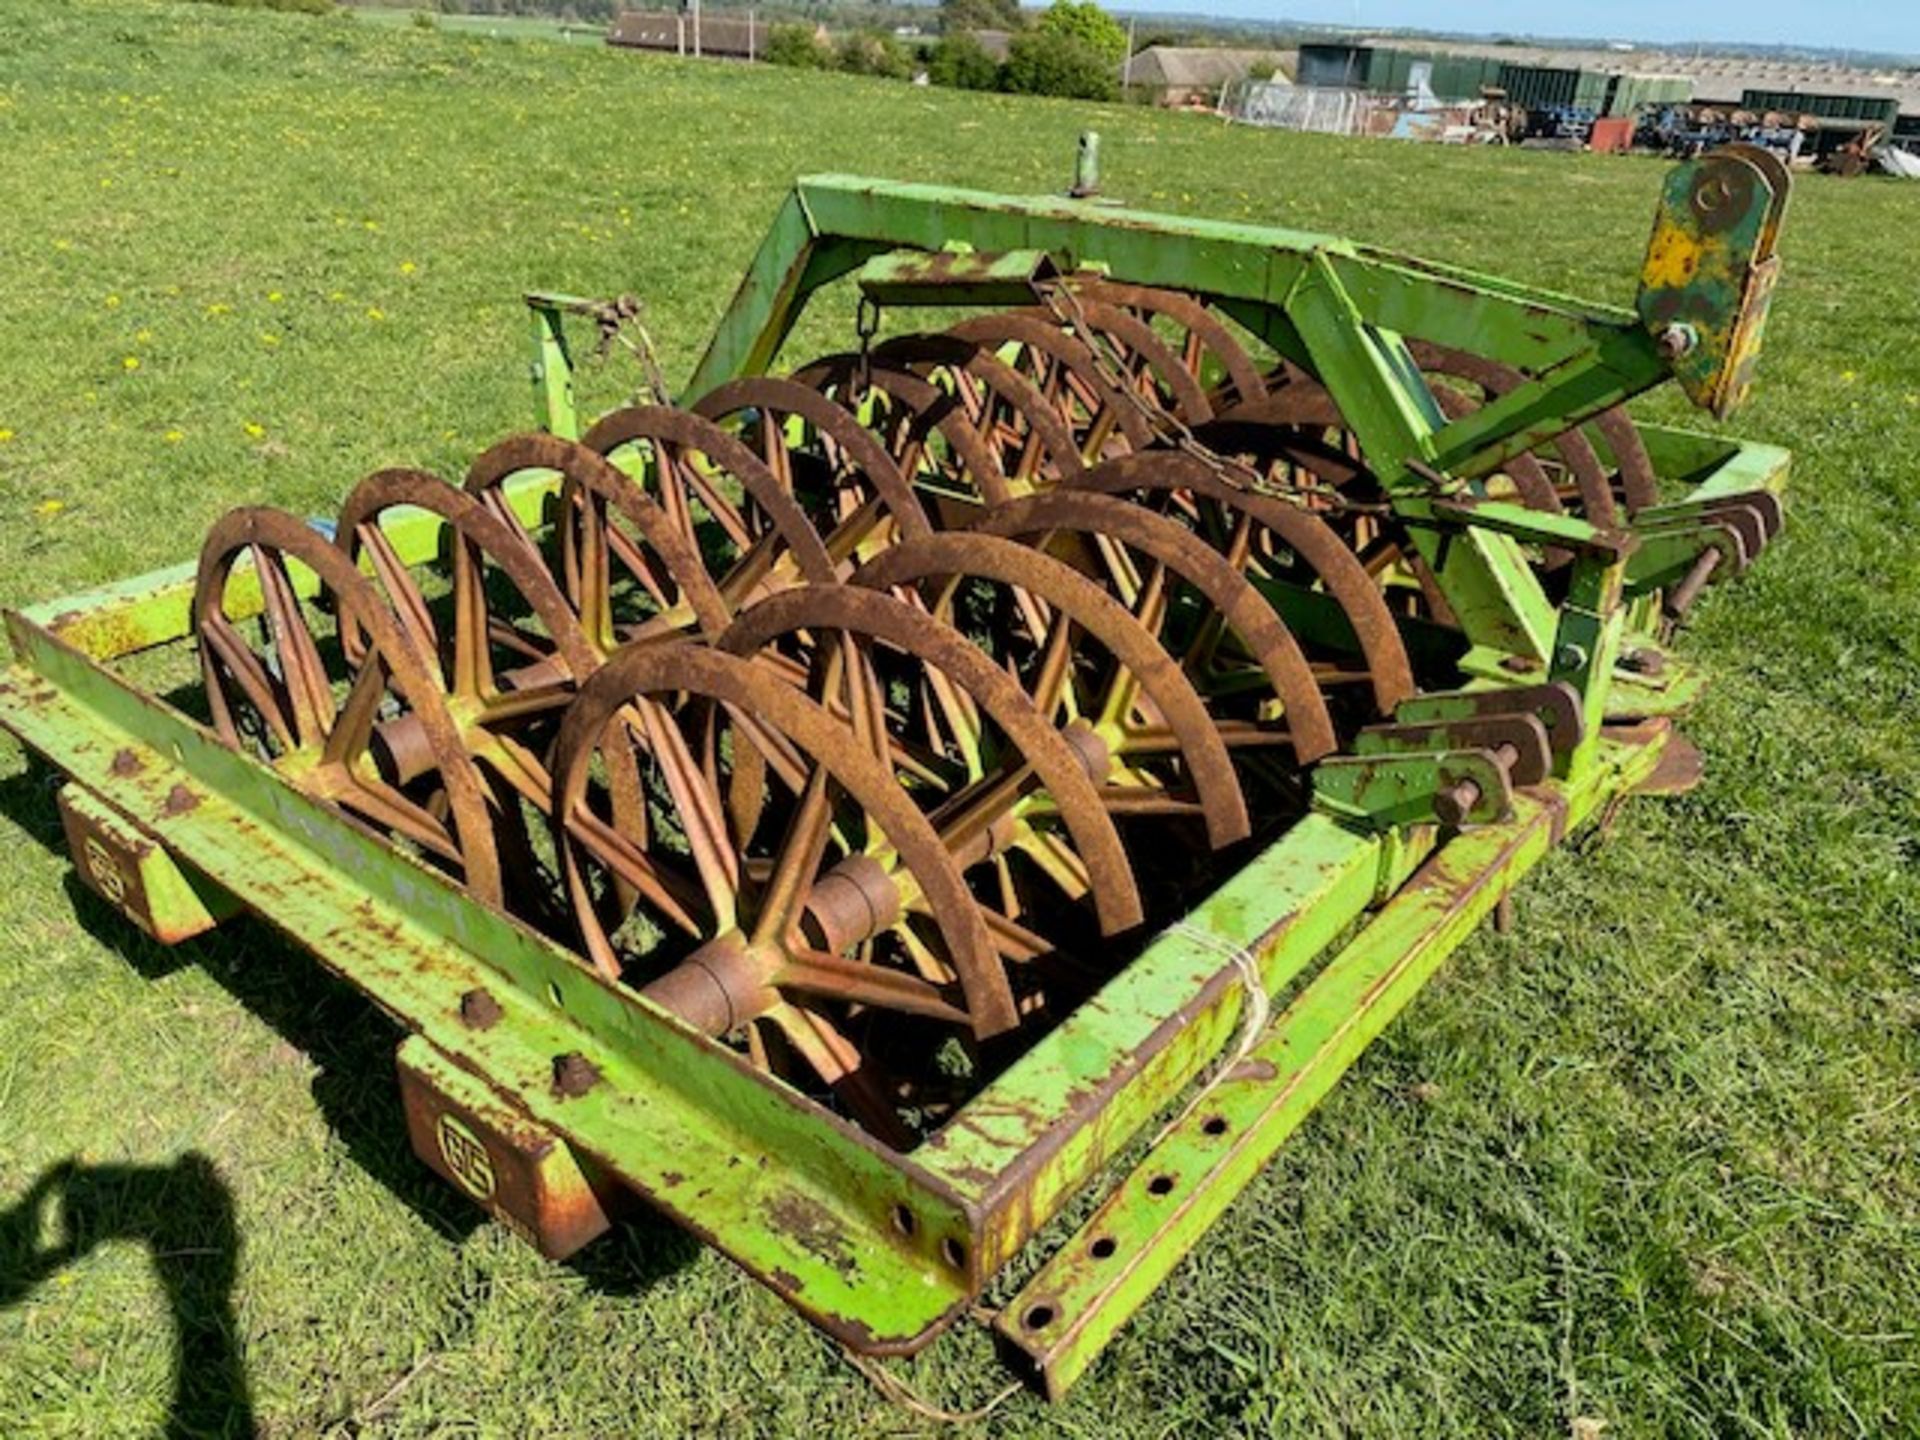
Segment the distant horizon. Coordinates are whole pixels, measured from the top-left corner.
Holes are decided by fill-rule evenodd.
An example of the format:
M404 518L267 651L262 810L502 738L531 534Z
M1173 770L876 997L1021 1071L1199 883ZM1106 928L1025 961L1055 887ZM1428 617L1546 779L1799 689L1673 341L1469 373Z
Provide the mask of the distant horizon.
M1779 0L1697 0L1685 5L1638 0L1546 7L1514 0L1485 0L1469 9L1444 0L1195 0L1123 0L1110 8L1144 17L1191 18L1303 28L1431 31L1490 40L1520 36L1552 43L1571 43L1566 37L1673 50L1698 45L1785 47L1903 58L1911 62L1920 56L1920 6L1895 6L1840 0L1819 7Z

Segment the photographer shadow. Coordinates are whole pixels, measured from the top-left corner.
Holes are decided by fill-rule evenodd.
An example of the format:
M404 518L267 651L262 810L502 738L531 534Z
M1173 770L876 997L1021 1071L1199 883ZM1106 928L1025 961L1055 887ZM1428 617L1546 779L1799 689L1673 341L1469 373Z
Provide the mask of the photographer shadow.
M0 1310L22 1303L42 1284L106 1243L130 1239L144 1244L171 1312L174 1344L173 1391L163 1435L169 1438L253 1435L255 1427L241 1341L232 1307L239 1243L232 1196L207 1156L190 1152L169 1165L86 1164L70 1158L46 1170L0 1217Z

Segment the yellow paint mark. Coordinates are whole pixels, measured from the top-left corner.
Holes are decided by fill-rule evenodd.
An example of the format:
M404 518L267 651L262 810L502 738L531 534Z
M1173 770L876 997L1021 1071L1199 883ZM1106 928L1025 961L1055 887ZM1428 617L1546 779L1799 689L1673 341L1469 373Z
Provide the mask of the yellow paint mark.
M1691 283L1699 269L1703 248L1696 237L1668 221L1661 220L1649 244L1641 276L1643 287L1651 289L1680 289Z

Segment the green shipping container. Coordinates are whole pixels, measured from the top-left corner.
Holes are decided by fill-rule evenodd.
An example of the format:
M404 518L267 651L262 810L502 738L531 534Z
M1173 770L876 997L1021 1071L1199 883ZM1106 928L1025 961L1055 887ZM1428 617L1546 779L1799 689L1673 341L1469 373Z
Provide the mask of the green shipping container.
M1297 85L1320 88L1370 88L1369 67L1373 58L1373 47L1342 44L1304 44L1299 47L1295 78Z
M1433 94L1443 102L1477 100L1485 88L1499 85L1500 61L1482 57L1437 54L1431 57L1432 67L1428 85Z
M1606 106L1612 77L1601 72L1578 69L1523 65L1508 63L1501 66L1498 84L1507 92L1509 100L1525 109L1577 108L1602 113Z
M1768 111L1788 111L1831 119L1891 125L1898 115L1898 101L1891 97L1884 97L1750 89L1742 92L1741 109Z
M1308 44L1300 46L1295 81L1301 86L1363 89L1375 94L1400 97L1419 90L1421 83L1440 101L1477 100L1483 88L1498 82L1499 62L1484 58L1386 46Z
M1633 117L1644 111L1689 103L1693 95L1693 78L1685 76L1648 75L1622 73L1614 77L1605 112L1608 116Z

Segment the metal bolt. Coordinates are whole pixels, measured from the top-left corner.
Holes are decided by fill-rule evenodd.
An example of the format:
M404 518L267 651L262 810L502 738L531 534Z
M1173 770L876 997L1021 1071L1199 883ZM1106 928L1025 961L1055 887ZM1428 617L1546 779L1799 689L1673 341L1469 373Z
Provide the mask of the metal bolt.
M1502 657L1499 663L1501 669L1513 674L1529 674L1538 670L1540 662L1530 657L1510 654Z
M1679 360L1698 345L1698 335L1693 326L1684 322L1667 326L1658 337L1657 344L1660 354L1669 361Z
M1654 677L1663 673L1666 665L1666 656L1658 650L1642 648L1627 652L1621 659L1621 666L1630 673Z
M485 989L475 988L467 991L461 997L459 1011L462 1021L470 1028L481 1030L488 1029L502 1018L503 1011L496 999Z
M600 1079L600 1071L595 1065L578 1052L570 1052L553 1059L553 1082L555 1091L565 1097L576 1098L587 1093Z

